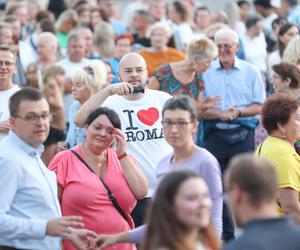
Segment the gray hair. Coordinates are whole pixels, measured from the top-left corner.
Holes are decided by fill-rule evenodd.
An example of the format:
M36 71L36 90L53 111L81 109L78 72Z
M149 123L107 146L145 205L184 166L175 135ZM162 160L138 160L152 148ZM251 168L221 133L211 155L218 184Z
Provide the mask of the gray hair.
M232 41L233 42L237 44L239 44L239 37L237 33L231 29L229 28L223 28L219 30L215 33L214 38L214 40L215 42L222 37L222 38L225 37L229 37Z

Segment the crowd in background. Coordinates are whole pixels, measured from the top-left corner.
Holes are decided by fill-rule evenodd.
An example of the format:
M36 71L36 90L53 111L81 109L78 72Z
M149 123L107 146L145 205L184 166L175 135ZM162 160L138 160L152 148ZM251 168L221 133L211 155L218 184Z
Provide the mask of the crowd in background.
M271 219L272 233L263 236L271 240L276 239L280 227L286 227L288 233L277 238L300 245L294 236L299 230L293 223L300 224L300 157L296 150L300 140L300 5L297 0L253 0L225 1L224 10L213 10L196 0L133 0L120 7L115 0L52 0L48 2L35 0L0 0L0 121L0 188L8 190L0 207L3 225L13 225L5 229L0 225L0 249L59 249L60 241L55 241L55 237L64 237L63 249L136 249L135 242L143 250L221 249L220 242L229 243L224 249L271 249L259 237L257 245L251 244L263 226L268 231L267 222L251 224L256 219ZM37 218L42 208L46 210L44 232L39 221L26 233L31 224L28 220L21 222L14 218ZM43 204L32 205L41 194L27 183L34 178L38 190L46 193L48 201ZM237 239L236 226L245 226L245 235ZM250 153L269 160L272 164L253 155L236 156L244 153ZM293 220L279 220L279 215L288 215ZM223 192L230 192L230 207ZM294 249L277 243L278 249ZM240 168L244 163L248 181ZM270 185L266 182L267 174L263 171L270 172ZM31 173L36 167L40 173ZM33 193L35 198L26 200ZM146 217L147 207L151 207Z

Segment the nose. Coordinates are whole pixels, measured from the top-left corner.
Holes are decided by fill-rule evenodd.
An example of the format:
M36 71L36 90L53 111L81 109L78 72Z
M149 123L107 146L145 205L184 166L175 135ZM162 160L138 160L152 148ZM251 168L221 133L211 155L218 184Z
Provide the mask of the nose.
M172 124L171 127L171 131L174 132L178 132L178 129L176 124Z

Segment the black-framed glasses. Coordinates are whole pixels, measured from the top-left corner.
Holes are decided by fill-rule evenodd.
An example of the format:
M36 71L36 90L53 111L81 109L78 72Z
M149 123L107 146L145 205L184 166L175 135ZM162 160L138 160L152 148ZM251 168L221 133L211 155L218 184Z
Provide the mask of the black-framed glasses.
M171 129L173 126L174 124L177 128L182 129L186 128L189 124L193 123L191 121L187 122L188 121L177 121L167 120L163 120L162 123L163 127L167 129Z
M223 48L223 49L228 50L229 50L235 45L231 44L217 44L217 47L219 50Z
M44 121L52 121L53 116L51 115L53 114L45 113L40 115L35 113L30 113L23 116L14 116L14 117L22 119L26 121L27 122L32 123L36 123L40 118Z

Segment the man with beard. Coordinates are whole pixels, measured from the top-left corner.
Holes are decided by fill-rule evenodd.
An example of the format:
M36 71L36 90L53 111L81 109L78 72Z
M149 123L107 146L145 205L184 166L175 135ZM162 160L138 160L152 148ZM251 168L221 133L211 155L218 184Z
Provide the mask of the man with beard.
M143 218L147 203L156 188L157 182L155 172L156 167L159 161L165 156L171 152L171 148L164 139L162 131L161 114L162 108L166 100L171 97L169 94L147 88L148 72L146 63L143 57L136 53L128 53L120 59L119 76L122 82L108 86L96 94L82 105L75 116L75 123L79 126L83 126L88 114L96 108L100 106L106 106L115 110L118 114L121 120L123 130L126 136L128 153L134 156L149 182L149 190L146 198L138 201L137 205L132 215L136 226L143 224Z

